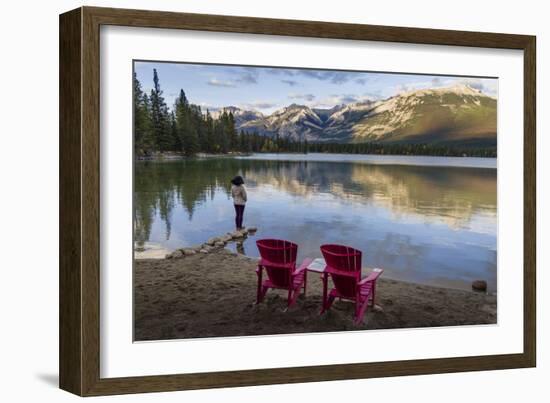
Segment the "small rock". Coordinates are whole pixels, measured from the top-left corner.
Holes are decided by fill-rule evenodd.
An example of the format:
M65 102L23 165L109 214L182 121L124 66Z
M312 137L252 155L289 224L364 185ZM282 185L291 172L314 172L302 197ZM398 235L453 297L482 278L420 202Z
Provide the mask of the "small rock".
M247 231L250 232L255 232L257 231L257 227L253 227L253 226L251 227L247 227Z
M197 252L204 247L201 245L191 245L193 246L189 246L181 248L180 249L185 256L186 251L193 251Z
M216 241L214 245L217 247L221 247L225 246L225 242L221 241Z
M244 236L243 232L239 231L233 231L235 232L231 233L231 237L234 239L236 239L243 238Z
M200 249L200 250L199 252L203 254L208 254L209 252L208 250L204 249Z
M384 309L379 305L375 304L372 308L373 311L379 313L383 313L384 311Z
M197 253L196 250L188 248L186 249L181 250L183 251L179 251L181 252L186 256L196 255L195 254Z
M183 255L183 254L181 250L176 250L171 253L167 255L166 256L167 259L178 258L182 257Z
M228 234L220 238L221 241L226 243L227 242L231 241L232 239L232 235L230 234Z
M207 240L206 244L211 246L216 245L214 244L220 240L219 237L214 237Z
M485 292L487 291L487 282L483 280L477 280L472 282L472 288L474 291Z

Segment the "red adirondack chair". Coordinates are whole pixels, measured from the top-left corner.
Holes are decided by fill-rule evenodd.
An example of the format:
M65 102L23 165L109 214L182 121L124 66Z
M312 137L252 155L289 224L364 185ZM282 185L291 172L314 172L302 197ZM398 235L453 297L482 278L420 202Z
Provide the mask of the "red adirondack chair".
M259 262L256 271L258 277L257 294L257 305L261 302L270 288L279 289L283 289L288 291L288 307L294 304L302 288L305 296L307 283L307 267L312 259L307 259L296 269L296 264L298 245L289 241L276 239L263 239L256 242L261 258ZM262 281L263 273L264 268L268 278Z
M362 251L342 245L328 244L321 246L321 251L326 262L326 268L322 276L323 284L323 305L321 313L329 309L336 298L350 300L355 302L354 321L356 325L360 324L368 307L374 304L376 285L376 281L384 270L376 269L365 278L361 280L361 273ZM328 293L328 280L329 274L335 287Z

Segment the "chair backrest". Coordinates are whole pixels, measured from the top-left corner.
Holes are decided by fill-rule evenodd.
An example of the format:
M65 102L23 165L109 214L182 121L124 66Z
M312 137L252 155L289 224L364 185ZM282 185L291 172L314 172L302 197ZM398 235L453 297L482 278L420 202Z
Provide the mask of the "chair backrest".
M290 241L277 239L261 239L256 242L261 258L261 263L266 269L269 279L276 285L282 287L286 287L290 285L292 281L291 277L296 265L298 245Z
M321 251L327 265L327 272L329 273L338 292L344 296L351 297L356 297L356 285L361 279L362 251L343 245L327 244L321 246Z

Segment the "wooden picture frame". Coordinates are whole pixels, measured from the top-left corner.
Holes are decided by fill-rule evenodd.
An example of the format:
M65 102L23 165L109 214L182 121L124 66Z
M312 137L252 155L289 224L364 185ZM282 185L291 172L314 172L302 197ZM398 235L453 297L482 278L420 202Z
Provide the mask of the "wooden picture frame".
M534 36L320 22L287 20L87 7L82 7L60 15L60 307L60 388L82 396L101 395L319 381L531 367L536 366L536 291L535 282L536 236L536 149L535 145L536 81L536 42ZM510 49L518 49L524 51L524 246L523 288L524 304L523 353L496 355L316 366L117 378L100 378L100 285L99 268L100 228L99 115L100 29L101 25L110 25L309 37Z

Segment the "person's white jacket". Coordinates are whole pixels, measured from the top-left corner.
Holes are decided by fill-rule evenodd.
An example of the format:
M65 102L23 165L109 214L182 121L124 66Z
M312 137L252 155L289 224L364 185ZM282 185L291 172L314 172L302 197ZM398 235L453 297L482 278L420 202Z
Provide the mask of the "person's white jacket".
M245 188L244 185L236 186L237 185L232 185L231 190L231 194L235 205L245 205L247 201L247 193Z

